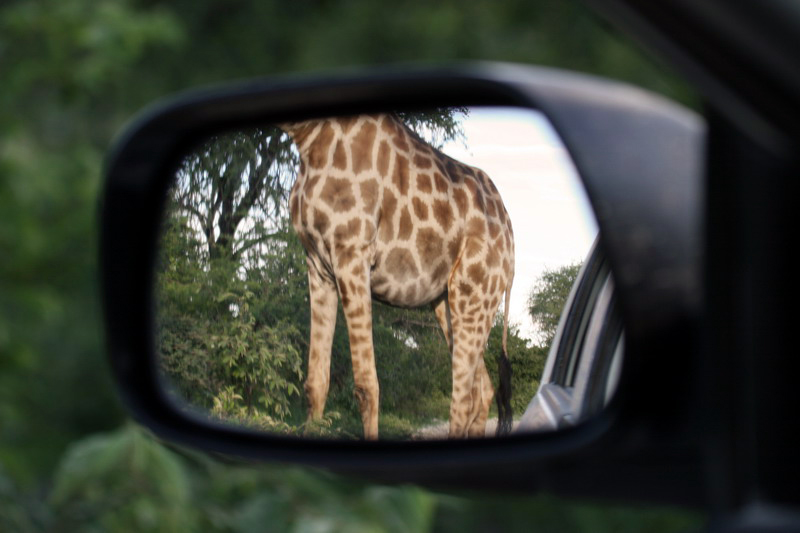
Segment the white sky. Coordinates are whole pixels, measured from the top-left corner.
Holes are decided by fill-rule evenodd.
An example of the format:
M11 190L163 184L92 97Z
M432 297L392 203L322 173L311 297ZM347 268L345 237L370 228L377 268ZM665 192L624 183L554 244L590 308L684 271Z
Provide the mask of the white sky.
M516 253L515 274L510 303L511 321L519 325L521 337L532 338L534 328L525 307L529 292L545 268L553 269L566 264L584 260L597 232L597 226L589 203L568 153L547 119L539 112L512 108L472 108L462 124L467 140L446 143L442 151L462 162L481 168L488 174L499 190L511 219L514 232Z

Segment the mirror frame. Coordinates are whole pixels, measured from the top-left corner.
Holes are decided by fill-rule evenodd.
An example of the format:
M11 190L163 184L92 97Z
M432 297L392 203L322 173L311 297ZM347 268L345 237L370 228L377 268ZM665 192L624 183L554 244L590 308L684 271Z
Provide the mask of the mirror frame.
M108 352L119 390L133 417L167 440L216 452L255 459L295 462L325 467L385 481L410 481L427 484L530 489L543 486L570 486L591 473L591 463L619 461L634 454L668 454L681 434L662 431L684 413L691 383L689 371L662 379L665 358L673 369L690 368L697 341L700 300L702 175L705 128L701 118L683 107L633 86L564 71L496 63L480 63L437 68L382 69L369 72L257 80L185 93L146 111L127 128L109 155L101 207L100 261ZM625 330L625 358L615 397L600 415L578 426L551 433L513 434L504 438L454 441L373 442L307 440L212 424L179 411L161 388L156 365L154 277L160 226L167 192L182 155L202 139L223 130L312 117L451 106L489 106L531 107L544 113L570 153L596 215L603 251L609 262ZM686 498L701 490L694 456L676 454L673 466L686 474ZM502 472L529 468L531 477L515 476L511 486ZM582 480L586 486L603 482ZM589 470L575 469L582 462Z

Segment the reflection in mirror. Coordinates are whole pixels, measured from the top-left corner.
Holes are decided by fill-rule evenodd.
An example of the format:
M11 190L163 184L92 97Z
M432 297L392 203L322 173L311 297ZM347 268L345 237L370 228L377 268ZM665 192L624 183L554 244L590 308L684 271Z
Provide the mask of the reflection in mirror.
M544 116L531 110L490 107L322 119L220 133L185 155L177 171L164 216L156 287L159 368L170 394L182 408L212 420L261 431L314 438L433 439L493 436L513 431L551 429L558 426L520 420L544 384L543 374L566 299L597 234L595 221L568 154ZM575 383L555 384L569 393Z

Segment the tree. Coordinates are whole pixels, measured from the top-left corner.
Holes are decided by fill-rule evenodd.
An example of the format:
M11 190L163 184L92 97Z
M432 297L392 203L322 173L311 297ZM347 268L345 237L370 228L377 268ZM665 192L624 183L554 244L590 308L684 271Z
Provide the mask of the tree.
M554 337L570 291L576 279L582 263L574 263L553 269L546 269L537 281L532 289L528 299L528 310L531 317L538 330L536 341L539 346L549 348Z
M176 210L189 217L188 225L203 234L206 256L211 262L222 257L237 261L255 246L271 237L286 210L285 206L298 158L288 135L273 127L251 129L213 136L196 150L187 155L176 177L171 209Z
M157 283L159 347L161 366L181 399L212 412L217 416L272 429L284 426L283 421L289 415L291 398L300 394L301 355L296 347L299 334L295 326L280 319L270 324L259 319L257 311L263 290L261 278L241 275L237 263L218 258L207 262L200 259L196 240L183 219L173 213L162 238L161 261Z
M303 376L300 362L308 347L309 304L304 252L288 221L288 195L300 160L289 136L273 126L216 134L187 154L176 173L175 184L169 196L163 232L159 271L160 349L162 367L180 397L215 414L264 427L290 429L305 423L301 395ZM382 355L378 367L383 386L383 412L414 419L428 418L444 407L442 401L420 404L412 400L432 393L436 399L444 399L450 380L428 370L450 363L445 344L432 313L377 307L374 316L375 345ZM346 414L338 425L348 432L361 422L352 394L352 375L345 320L340 316L334 342L331 373L332 391L328 410ZM398 114L422 137L437 145L461 135L460 117L468 110L456 108ZM420 354L421 344L431 351ZM441 339L437 350L431 340Z

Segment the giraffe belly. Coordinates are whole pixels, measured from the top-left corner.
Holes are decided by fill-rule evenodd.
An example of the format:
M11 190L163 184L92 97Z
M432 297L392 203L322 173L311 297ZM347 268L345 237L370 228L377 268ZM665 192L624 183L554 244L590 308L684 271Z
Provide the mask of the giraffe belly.
M444 259L433 265L421 263L410 250L400 247L396 247L388 250L378 250L377 257L370 274L370 282L373 299L395 306L411 308L423 306L438 298L446 291L448 276L452 266Z

